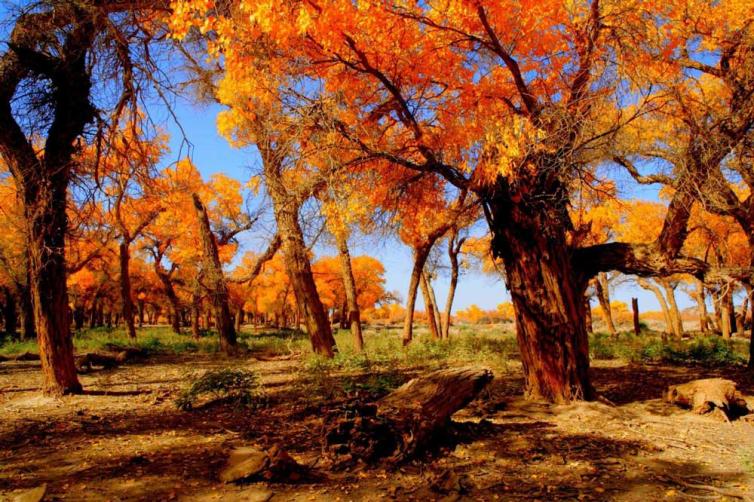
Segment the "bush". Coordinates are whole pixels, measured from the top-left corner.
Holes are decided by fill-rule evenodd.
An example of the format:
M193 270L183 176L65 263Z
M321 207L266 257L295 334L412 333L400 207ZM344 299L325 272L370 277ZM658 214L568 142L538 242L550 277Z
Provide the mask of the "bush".
M226 368L218 370L209 371L194 379L193 383L176 399L176 406L182 410L191 410L201 398L208 397L212 400L221 399L238 407L255 407L260 404L261 390L257 375L251 371L239 369Z

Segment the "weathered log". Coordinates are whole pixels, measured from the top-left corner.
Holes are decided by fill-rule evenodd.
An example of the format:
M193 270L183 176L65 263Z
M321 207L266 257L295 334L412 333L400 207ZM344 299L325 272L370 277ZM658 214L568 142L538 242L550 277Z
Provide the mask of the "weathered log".
M0 355L0 362L13 361L38 361L41 357L37 354L27 352L16 354L17 355L6 356Z
M736 383L730 380L718 378L692 380L684 384L671 386L667 390L665 398L667 402L689 409L693 412L698 414L717 413L722 412L727 419L734 419L751 412L742 394L737 390Z
M434 437L449 426L450 417L476 397L493 376L489 369L479 368L455 368L436 371L411 380L377 402L364 405L354 405L337 416L329 417L325 423L325 452L337 465L354 461L375 462L383 459L389 463L397 463L408 459L430 446Z
M112 353L98 352L89 353L76 357L76 368L79 373L86 373L92 370L96 366L108 369L116 367L128 361L141 358L146 355L142 349L132 348L122 348L117 352Z
M309 474L309 469L295 461L285 450L275 444L268 452L252 447L237 448L231 452L227 465L219 474L220 480L227 483L240 481L259 480L286 482L296 482L306 478Z

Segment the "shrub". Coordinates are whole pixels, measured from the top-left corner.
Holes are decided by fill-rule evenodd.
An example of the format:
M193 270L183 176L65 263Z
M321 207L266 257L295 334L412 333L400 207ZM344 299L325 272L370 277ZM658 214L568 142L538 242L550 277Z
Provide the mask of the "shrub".
M255 407L260 404L262 395L257 375L251 371L240 369L224 368L224 369L209 371L198 377L194 378L190 386L182 392L176 400L176 406L182 410L191 410L200 399L208 397L213 400L221 399L238 407Z

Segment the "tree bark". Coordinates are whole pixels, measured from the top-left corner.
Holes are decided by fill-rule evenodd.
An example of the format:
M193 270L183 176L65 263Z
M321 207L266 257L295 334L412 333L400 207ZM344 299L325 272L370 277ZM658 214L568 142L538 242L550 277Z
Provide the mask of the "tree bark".
M594 282L596 295L601 308L603 319L609 334L613 337L617 337L617 331L614 324L610 302L609 286L607 274L601 271L594 280Z
M197 291L192 292L191 317L191 323L192 337L197 341L200 337L200 319L201 301L201 297Z
M198 195L194 193L192 197L199 221L199 225L204 257L203 261L204 267L203 276L207 285L208 293L215 315L216 323L220 340L220 347L226 354L231 355L236 353L238 348L236 337L236 333L230 313L228 289L225 281L215 236L211 229L207 212Z
M593 334L593 324L591 304L590 297L586 296L584 300L585 304L584 308L585 310L585 321L586 329L588 334Z
M419 247L413 249L414 263L410 279L409 287L407 295L407 299L406 310L402 340L404 346L408 345L413 339L413 322L415 309L416 297L422 276L422 272L431 248L431 244Z
M696 279L695 282L698 288L693 292L693 296L697 304L697 311L699 319L699 326L700 332L705 333L709 332L708 319L708 313L705 298L705 290L704 283L700 280Z
M645 279L641 278L636 281L642 288L652 292L656 297L664 317L666 326L666 332L669 333L673 332L674 328L674 324L670 312L668 305L661 289L655 284Z
M641 333L641 329L639 311L638 298L632 298L631 300L633 319L633 326L634 334L638 337Z
M340 262L341 274L344 287L347 311L347 318L352 335L354 346L356 352L362 352L364 348L364 343L360 318L360 309L358 303L358 294L357 290L351 262L350 252L348 248L347 238L343 232L335 232Z
M587 282L576 274L571 261L571 251L566 244L567 212L557 205L538 200L530 201L525 194L511 193L506 181L499 179L495 191L487 197L486 215L492 234L491 248L495 257L503 259L506 281L515 309L517 337L523 367L525 394L528 398L562 402L594 398L594 392L589 379L589 362L588 337L584 320L584 296ZM553 197L559 196L560 187L555 180L551 180Z
M180 302L176 293L169 273L157 262L155 262L155 271L163 286L163 290L169 302L170 311L169 314L169 321L171 324L172 331L177 334L181 334L180 319Z
M458 239L457 232L453 232L448 240L448 255L451 268L449 288L446 299L442 325L442 337L447 340L449 339L449 333L451 322L452 309L459 276L459 262L458 258L460 251L465 239Z
M668 307L672 323L674 337L679 339L682 338L684 330L681 315L675 297L675 289L665 277L657 280L662 286L665 292L665 295L667 299Z
M434 305L432 301L426 272L422 272L420 282L423 297L425 306L425 310L427 318L427 322L430 332L430 334L433 340L438 340L441 336L436 320Z
M6 287L4 290L5 301L3 307L3 316L5 323L5 331L6 335L14 339L17 337L17 326L18 322L16 297L10 289Z
M132 297L130 274L130 247L128 242L124 237L119 244L119 265L120 275L119 279L122 307L122 313L126 328L127 333L130 339L136 339L136 332L134 318L134 309Z

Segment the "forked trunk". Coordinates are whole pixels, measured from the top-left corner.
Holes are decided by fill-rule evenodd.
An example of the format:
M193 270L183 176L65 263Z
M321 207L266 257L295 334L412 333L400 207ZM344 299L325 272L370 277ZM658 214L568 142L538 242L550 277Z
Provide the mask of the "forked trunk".
M693 292L693 296L697 304L697 312L699 319L699 329L702 333L706 333L709 331L708 322L708 316L707 307L705 299L705 290L703 282L697 279L695 281L697 285L697 289Z
M507 284L515 310L517 337L523 367L525 394L528 398L562 402L593 398L594 394L589 378L589 363L588 340L584 318L584 296L586 284L576 276L566 242L567 215L563 209L550 202L525 200L520 194L511 194L503 181L496 187L501 193L494 193L486 200L489 210L487 215L492 235L492 250L495 256L504 260ZM557 185L553 189L553 197L560 196Z
M360 318L360 312L355 280L352 268L350 253L345 235L341 232L336 232L336 237L339 254L341 273L345 291L347 312L343 312L343 315L347 315L347 319L349 324L353 339L354 347L357 352L363 351L364 343Z
M416 298L422 275L422 272L431 248L431 245L419 247L414 249L414 263L410 279L409 287L407 295L407 300L402 341L404 346L408 345L413 340L413 323L415 308Z
M668 307L672 323L674 337L680 339L683 335L683 325L681 315L675 297L675 290L667 279L661 279L658 281L662 284L667 299Z
M443 314L441 331L444 339L449 339L449 332L451 324L451 316L453 303L459 276L459 264L458 255L465 239L457 240L457 234L454 232L448 240L448 255L451 267L451 273L449 287L446 299L444 314Z
M671 333L675 328L673 320L671 316L670 310L661 289L655 284L645 279L641 278L636 281L642 288L652 292L655 296L662 311L666 326L665 333Z
M438 340L440 337L440 332L436 321L434 305L431 298L431 294L427 278L427 274L423 272L421 276L420 283L425 306L425 310L427 318L427 322L430 332L430 334L433 340Z
M122 307L122 314L125 321L126 329L129 338L136 339L136 332L134 318L134 311L131 293L131 286L129 266L130 260L130 256L129 243L124 239L119 245L120 284L120 288Z
M205 269L203 273L208 289L208 293L215 315L216 323L220 341L220 347L226 354L231 355L237 352L238 347L236 337L236 333L230 311L227 285L223 273L215 237L211 230L207 212L198 195L195 192L192 196L198 219L203 250L203 260Z
M180 310L180 303L172 283L172 280L170 276L162 267L159 263L155 263L155 271L163 286L163 290L169 302L170 311L169 314L169 319L173 332L177 334L181 334L180 323L180 318L179 314Z

